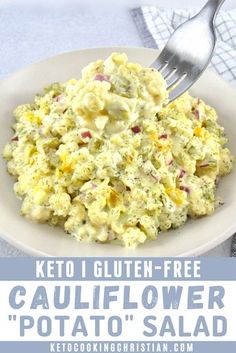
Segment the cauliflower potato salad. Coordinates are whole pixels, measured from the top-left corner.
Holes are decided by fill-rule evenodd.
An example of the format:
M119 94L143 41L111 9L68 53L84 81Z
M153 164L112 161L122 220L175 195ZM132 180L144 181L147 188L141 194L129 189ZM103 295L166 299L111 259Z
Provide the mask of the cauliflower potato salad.
M80 241L101 243L115 241L127 247L134 247L148 240L155 240L159 232L182 226L189 216L193 218L212 214L219 203L216 194L216 185L220 177L231 172L233 158L229 150L225 146L227 140L224 134L224 129L218 124L216 111L200 99L191 97L187 92L169 105L165 81L159 72L153 68L144 68L138 64L128 62L126 54L114 53L109 57L90 64L83 69L81 80L72 79L64 83L55 83L46 88L43 95L37 95L32 103L18 106L15 110L14 134L10 143L5 146L4 157L8 162L8 172L15 177L14 192L22 201L21 213L28 219L60 226Z

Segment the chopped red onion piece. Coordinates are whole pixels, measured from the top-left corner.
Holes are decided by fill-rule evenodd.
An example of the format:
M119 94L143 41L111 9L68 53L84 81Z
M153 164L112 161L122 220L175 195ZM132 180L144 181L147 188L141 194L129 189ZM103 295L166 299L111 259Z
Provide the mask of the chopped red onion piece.
M173 165L173 161L174 162L172 158L168 163L169 166Z
M130 129L135 133L137 133L141 132L141 130L139 126L134 126Z
M156 176L152 174L150 174L153 179L158 182L160 181L160 177Z
M204 168L209 166L209 163L207 163L200 165L200 168Z
M95 75L94 80L103 81L111 82L110 81L110 77L109 76L104 74L99 74L99 73Z
M194 114L197 120L199 120L200 116L200 113L198 109L195 109Z
M185 170L181 169L179 174L179 178L183 178L186 173Z
M59 102L61 100L62 96L62 94L59 94L61 95L56 95L58 96L54 97L54 101Z
M85 139L86 138L92 138L92 136L90 132L91 131L86 131L81 133L81 137Z
M93 189L97 188L97 185L93 183L91 183L91 185Z
M18 136L15 136L11 138L11 141L18 141L19 140Z
M160 139L167 139L168 137L168 135L166 134L162 134L160 137Z
M185 193L190 193L190 191L189 187L185 186L180 186L180 188L179 186L180 190L187 192Z

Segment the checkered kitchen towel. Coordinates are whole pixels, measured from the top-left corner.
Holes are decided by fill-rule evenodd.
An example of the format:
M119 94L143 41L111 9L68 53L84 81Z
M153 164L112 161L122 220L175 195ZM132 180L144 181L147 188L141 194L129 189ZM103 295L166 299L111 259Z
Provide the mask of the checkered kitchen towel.
M143 7L132 9L131 13L141 37L145 47L149 47L162 49L165 45L172 32L182 23L194 15L196 11L183 10L179 9L164 9L151 6L143 6ZM236 8L228 11L221 11L216 18L216 26L217 42L215 52L210 64L213 69L226 80L236 85ZM231 257L236 257L236 233L232 239Z

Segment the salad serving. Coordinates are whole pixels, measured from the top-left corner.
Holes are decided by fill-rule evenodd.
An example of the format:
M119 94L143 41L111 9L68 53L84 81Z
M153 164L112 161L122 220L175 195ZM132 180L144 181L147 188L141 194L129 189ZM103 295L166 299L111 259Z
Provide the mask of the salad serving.
M80 241L114 242L129 247L134 247L148 240L155 240L159 232L184 225L188 217L194 218L212 214L221 201L216 195L216 188L219 178L231 172L233 161L233 157L226 145L227 141L223 128L218 124L216 111L198 98L194 98L186 93L168 105L168 94L165 81L159 72L152 68L144 68L138 64L129 62L125 53L114 53L109 57L90 64L83 69L81 80L72 79L62 84L54 83L47 87L43 95L36 95L34 102L18 106L14 111L15 121L13 138L5 147L3 154L7 162L9 173L15 177L14 191L22 201L21 213L28 219L60 226Z

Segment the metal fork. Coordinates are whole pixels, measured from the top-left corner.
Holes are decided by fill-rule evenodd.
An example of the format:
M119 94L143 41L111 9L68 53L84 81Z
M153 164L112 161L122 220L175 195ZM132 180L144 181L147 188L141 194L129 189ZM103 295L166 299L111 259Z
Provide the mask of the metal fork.
M218 11L225 0L209 0L197 15L180 25L170 37L166 45L155 62L151 65L161 72L167 83L167 88L169 91L169 102L171 102L191 87L207 67L212 57L215 48L216 38L214 24Z

